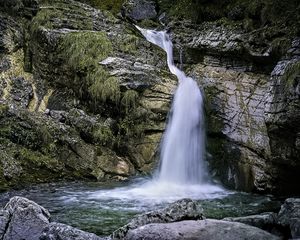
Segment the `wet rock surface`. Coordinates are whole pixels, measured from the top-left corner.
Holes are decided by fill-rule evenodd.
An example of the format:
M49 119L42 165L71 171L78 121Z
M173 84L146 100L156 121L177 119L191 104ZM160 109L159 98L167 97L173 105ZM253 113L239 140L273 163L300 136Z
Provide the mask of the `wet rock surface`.
M34 202L31 201L25 198L19 197L13 197L8 203L3 210L6 210L9 215L9 221L7 221L4 218L4 222L6 221L6 225L5 229L3 232L3 239L8 240L13 240L11 239L20 240L38 240L41 234L42 230L49 222L50 215L48 211ZM1 219L2 224L3 219Z
M281 207L281 209L278 214L278 223L284 227L288 227L290 230L292 238L296 239L300 237L300 199L298 198L288 198Z
M157 8L155 1L149 0L128 0L130 1L126 1L123 6L123 14L124 16L134 20L139 20L152 19L156 18L157 14L156 8Z
M132 220L125 226L115 231L112 235L112 239L122 239L126 236L126 238L131 239L127 235L133 237L129 232L133 229L135 229L151 223L165 223L176 222L190 219L194 219L196 220L204 218L203 214L203 210L200 205L196 202L190 199L183 199L169 205L169 206L164 209L160 210L154 211L140 215Z
M52 222L45 228L44 229L39 239L42 240L58 240L62 239L75 240L102 240L107 239L99 237L92 233L88 233L72 227L64 224Z
M251 226L240 223L236 223L217 220L205 219L207 220L191 221L183 221L174 223L156 224L149 224L129 231L125 238L126 239L135 239L133 240L142 239L151 239L155 240L162 239L214 239L226 239L230 240L239 239L280 239L280 238L262 230Z

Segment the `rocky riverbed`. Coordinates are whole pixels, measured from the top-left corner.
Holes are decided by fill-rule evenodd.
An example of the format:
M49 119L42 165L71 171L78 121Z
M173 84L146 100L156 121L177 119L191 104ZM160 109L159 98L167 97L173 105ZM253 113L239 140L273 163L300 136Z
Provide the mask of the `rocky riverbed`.
M165 208L142 214L132 219L128 224L113 232L110 236L104 237L99 237L95 234L89 233L67 225L51 221L50 213L46 209L32 201L21 197L13 197L0 212L0 235L1 239L12 240L52 240L67 239L71 240L124 239L210 239L214 240L225 239L297 239L300 235L300 199L292 198L287 199L281 207L279 213L270 212L238 218L226 218L222 220L209 219L205 217L204 210L200 204L190 199L186 199L180 200L169 205Z

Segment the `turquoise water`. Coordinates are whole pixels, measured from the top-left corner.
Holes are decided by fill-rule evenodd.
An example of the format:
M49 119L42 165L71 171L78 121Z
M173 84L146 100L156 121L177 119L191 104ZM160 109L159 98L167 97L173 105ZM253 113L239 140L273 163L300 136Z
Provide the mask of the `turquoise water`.
M169 203L181 198L181 195L168 197L165 195L160 199L158 195L148 194L144 194L147 190L147 185L141 180L124 183L92 183L82 182L62 183L44 184L38 185L19 191L12 191L0 194L0 202L3 207L12 196L22 196L31 199L49 210L52 220L74 226L86 231L93 232L99 235L109 235L111 232L125 224L136 215L148 211L164 207ZM201 198L197 200L201 203L204 209L204 215L208 218L220 218L231 216L241 216L259 213L269 211L278 211L281 202L274 199L270 196L253 195L244 193L224 191L212 191L208 194L204 195L195 194L190 196L194 199ZM141 188L144 192L141 195Z

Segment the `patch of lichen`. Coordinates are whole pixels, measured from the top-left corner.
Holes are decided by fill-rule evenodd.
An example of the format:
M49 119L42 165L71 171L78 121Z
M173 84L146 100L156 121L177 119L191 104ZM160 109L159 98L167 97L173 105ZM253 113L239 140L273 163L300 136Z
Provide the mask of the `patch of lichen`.
M125 1L123 0L81 0L81 1L86 3L92 6L101 10L107 10L114 14L115 15L119 13L121 9L122 5Z
M28 73L24 71L24 54L23 49L20 49L10 54L8 58L10 62L10 67L8 70L0 72L0 81L6 83L1 85L6 87L3 87L2 92L2 96L0 96L4 99L6 99L9 97L11 85L11 80L12 78L21 77L30 82L32 79L32 74Z

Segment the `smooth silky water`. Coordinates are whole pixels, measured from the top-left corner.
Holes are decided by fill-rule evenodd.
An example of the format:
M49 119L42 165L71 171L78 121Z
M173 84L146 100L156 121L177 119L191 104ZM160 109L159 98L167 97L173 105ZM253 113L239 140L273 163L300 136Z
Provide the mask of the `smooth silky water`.
M110 235L113 231L129 222L135 215L145 212L164 207L169 203L181 198L181 196L166 196L162 199L157 195L149 193L150 198L143 194L137 195L136 192L140 185L148 181L144 179L136 179L125 183L89 183L85 182L67 183L42 184L18 191L12 191L0 194L0 204L2 208L9 200L12 196L22 196L34 201L46 208L50 211L52 221L61 222L86 231L95 233L101 236ZM280 207L281 202L269 196L256 195L238 192L232 192L229 194L209 194L199 201L203 207L204 211L204 215L208 218L214 218L221 219L225 217L243 216L270 211L278 211ZM194 193L194 199L198 199L198 195Z
M190 198L200 201L203 206L205 217L222 218L228 216L239 216L277 209L280 203L267 196L258 196L241 193L230 192L213 183L209 177L205 162L205 135L203 111L203 97L197 83L191 78L186 76L184 72L177 68L173 61L172 43L166 31L158 31L148 30L137 27L148 41L162 48L167 54L167 61L169 69L178 79L178 86L175 93L166 128L161 144L160 167L152 179L136 179L126 183L109 183L105 184L95 183L83 183L53 184L41 185L17 192L8 192L0 196L1 203L5 204L11 196L17 195L26 197L40 204L49 210L52 216L52 220L64 223L101 235L107 235L119 227L125 224L137 214L163 207L170 203L183 198Z

